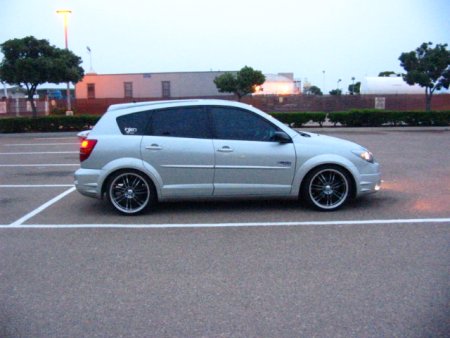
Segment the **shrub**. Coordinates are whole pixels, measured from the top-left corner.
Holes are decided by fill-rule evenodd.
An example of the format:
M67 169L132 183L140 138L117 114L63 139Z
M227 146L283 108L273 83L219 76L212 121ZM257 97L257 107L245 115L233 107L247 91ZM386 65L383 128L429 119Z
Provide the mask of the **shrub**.
M67 110L68 109L59 107L55 107L51 109L51 115L64 116L65 116ZM72 110L76 115L76 111L73 108Z
M275 112L270 115L282 122L292 127L300 127L305 124L311 121L319 123L321 127L323 123L326 119L326 113L318 112L319 113L297 112Z
M78 116L52 116L32 118L27 117L13 118L4 118L0 119L0 132L5 133L34 132L44 132L67 131L79 131L89 129L97 122L100 117L99 116L83 115Z
M318 112L316 113L309 113L311 117L311 121L317 123L322 127L324 122L326 121L327 115L326 113L322 112Z
M391 126L446 126L450 125L450 111L436 112L399 112L391 111L369 110L352 110L348 112L332 112L328 114L329 121L335 124L339 123L343 126L350 127L368 127Z
M332 112L328 113L320 112L277 112L271 113L272 116L282 122L287 124L292 127L297 128L309 122L318 123L321 127L327 119L336 126L338 123L343 126L350 127L367 127L390 126L450 126L450 111L436 112L404 112L372 110L352 110L347 112ZM100 116L90 115L63 116L57 115L33 118L29 117L0 118L0 133L41 132L70 131L79 131L89 129L99 120Z
M450 123L450 112L448 111L446 112L410 112L404 115L403 119L406 124L414 126L448 126Z

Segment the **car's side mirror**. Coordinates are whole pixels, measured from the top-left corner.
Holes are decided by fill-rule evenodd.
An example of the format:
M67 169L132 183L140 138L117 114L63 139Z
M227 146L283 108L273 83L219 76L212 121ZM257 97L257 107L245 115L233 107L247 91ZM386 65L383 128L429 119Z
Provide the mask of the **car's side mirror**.
M276 131L272 138L273 141L281 143L291 143L292 141L289 135L284 132L280 131Z

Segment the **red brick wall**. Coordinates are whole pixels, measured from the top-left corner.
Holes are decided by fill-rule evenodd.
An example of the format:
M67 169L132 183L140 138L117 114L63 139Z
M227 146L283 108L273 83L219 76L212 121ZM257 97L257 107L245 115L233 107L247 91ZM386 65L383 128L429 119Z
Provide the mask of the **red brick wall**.
M375 108L375 97L385 97L385 109L389 110L406 111L410 110L415 111L420 111L425 109L425 99L424 95L353 95L333 96L329 95L325 96L295 95L281 98L274 96L244 98L244 102L252 103L256 106L263 107L263 110L270 111L308 111L312 112L319 111L325 112L342 111L353 109L371 109ZM437 95L433 96L432 105L432 110L450 110L450 93L443 95Z
M425 108L425 99L424 95L354 95L332 96L328 95L324 96L294 95L281 97L272 95L270 96L243 97L242 102L250 104L263 110L268 112L299 111L308 111L312 112L319 111L326 112L339 111L343 111L351 109L373 109L375 106L375 97L385 97L385 110L412 111L423 111ZM75 110L79 113L83 113L100 114L106 111L107 107L112 104L131 102L134 100L124 99L110 98L112 99L77 99L74 104ZM432 110L450 110L450 94L433 95L432 104ZM160 98L142 98L135 101L149 101L160 100ZM234 96L221 96L216 98L231 100L237 100ZM212 99L216 97L204 97Z

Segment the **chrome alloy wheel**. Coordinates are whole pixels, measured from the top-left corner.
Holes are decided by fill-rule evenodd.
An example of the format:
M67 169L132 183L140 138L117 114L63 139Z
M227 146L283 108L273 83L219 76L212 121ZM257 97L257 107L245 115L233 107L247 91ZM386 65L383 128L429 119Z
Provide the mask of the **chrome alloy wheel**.
M338 169L330 168L324 168L316 172L311 178L309 182L308 191L311 202L317 207L324 210L332 210L337 208L344 203L349 195L349 181L345 174Z
M108 196L111 203L118 211L127 214L135 214L140 212L148 206L151 198L151 190L148 181L141 175L135 172L123 172L114 177L109 185L108 192Z

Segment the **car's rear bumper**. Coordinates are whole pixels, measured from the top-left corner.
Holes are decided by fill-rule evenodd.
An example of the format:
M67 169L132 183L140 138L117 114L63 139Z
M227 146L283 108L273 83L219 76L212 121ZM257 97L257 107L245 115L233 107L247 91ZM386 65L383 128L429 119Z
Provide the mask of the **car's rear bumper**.
M100 170L88 169L80 168L75 172L74 177L74 183L77 190L79 192L83 195L96 198L101 198L101 187L99 183L100 174Z

